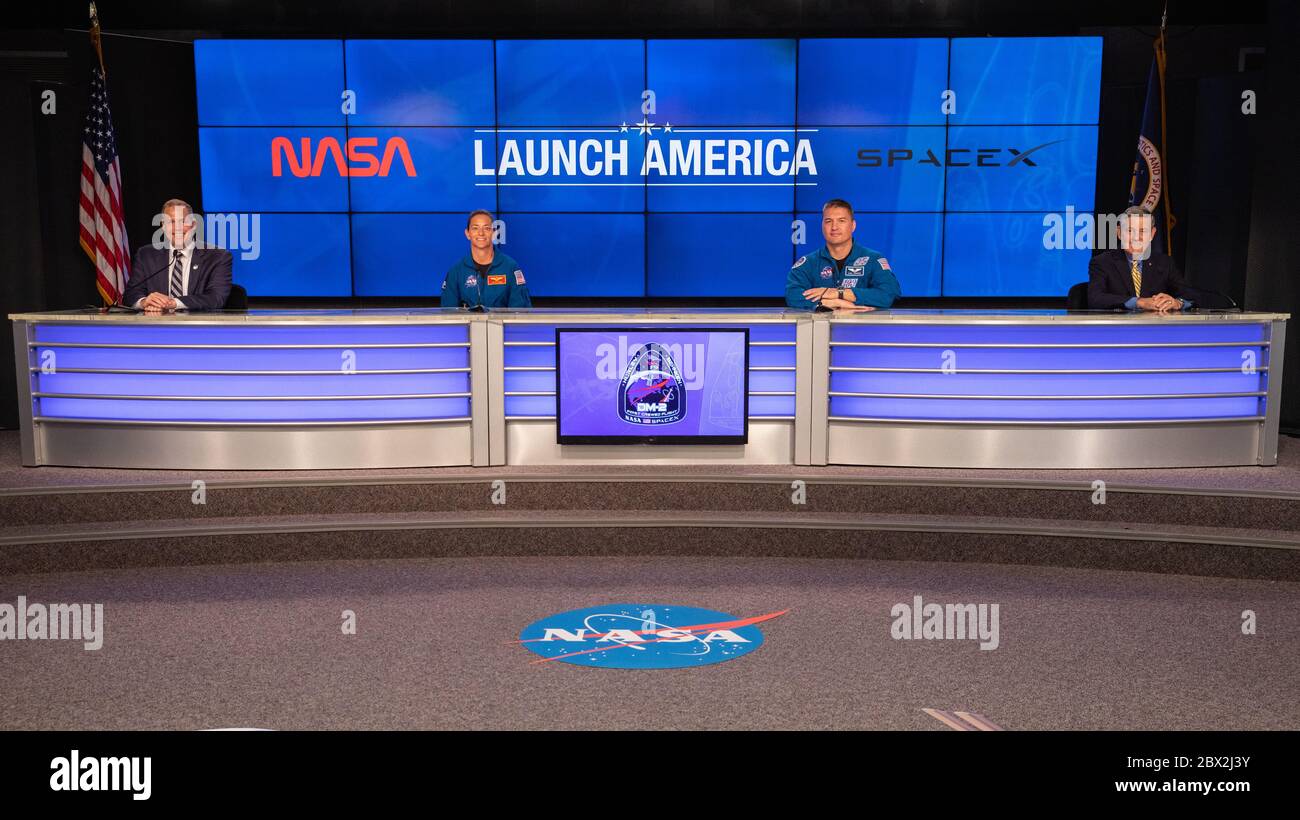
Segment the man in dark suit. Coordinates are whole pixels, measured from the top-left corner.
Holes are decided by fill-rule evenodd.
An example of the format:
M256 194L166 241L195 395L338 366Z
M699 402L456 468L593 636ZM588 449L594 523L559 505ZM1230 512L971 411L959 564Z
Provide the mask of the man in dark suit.
M1184 281L1173 260L1168 256L1155 250L1152 244L1156 231L1152 214L1141 207L1131 207L1124 212L1117 227L1120 248L1103 251L1092 258L1089 269L1088 306L1092 309L1124 309L1163 312L1192 308Z
M161 214L166 246L161 248L148 245L138 248L133 258L131 280L122 299L123 304L134 306L149 314L172 310L217 310L224 307L232 285L232 254L224 249L195 246L194 238L196 221L190 206L182 200L173 199L164 204Z

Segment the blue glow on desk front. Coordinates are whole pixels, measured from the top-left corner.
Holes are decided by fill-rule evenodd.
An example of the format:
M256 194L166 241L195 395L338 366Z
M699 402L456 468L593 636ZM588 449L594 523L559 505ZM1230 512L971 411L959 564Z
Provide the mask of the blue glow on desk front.
M36 372L33 385L34 415L39 419L86 419L128 421L270 423L340 421L433 421L469 418L471 389L468 324L464 323L395 325L357 324L260 326L252 325L38 325L34 328Z
M1255 419L1263 416L1267 390L1269 345L1266 325L1236 322L1168 325L1106 323L1055 325L836 323L831 327L830 419L1013 421L1138 421L1168 419Z

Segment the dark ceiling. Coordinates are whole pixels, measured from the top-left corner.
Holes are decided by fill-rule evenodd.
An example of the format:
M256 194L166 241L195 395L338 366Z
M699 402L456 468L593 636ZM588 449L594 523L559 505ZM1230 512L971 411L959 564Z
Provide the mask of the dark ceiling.
M97 4L104 30L121 34L137 33L183 40L199 37L324 36L485 36L508 37L565 36L701 36L705 35L796 36L939 34L1066 34L1101 26L1135 26L1152 29L1158 26L1163 0L1076 2L1009 0L660 0L524 0L516 3L493 0L433 0L400 3L394 0L291 2L284 0L193 0L178 2L104 0ZM15 4L5 9L5 30L0 36L2 47L39 46L39 40L61 30L87 28L87 3L72 1ZM1170 27L1235 24L1266 24L1266 1L1244 0L1229 3L1174 0L1168 4Z

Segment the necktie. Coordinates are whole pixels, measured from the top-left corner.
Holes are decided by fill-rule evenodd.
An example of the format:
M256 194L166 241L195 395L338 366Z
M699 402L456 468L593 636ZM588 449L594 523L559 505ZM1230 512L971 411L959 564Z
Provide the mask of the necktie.
M1134 287L1135 296L1141 298L1141 285L1142 277L1140 260L1134 259L1131 262L1131 274Z
M185 295L183 291L183 252L179 249L174 250L173 262L169 284L169 295L174 298Z

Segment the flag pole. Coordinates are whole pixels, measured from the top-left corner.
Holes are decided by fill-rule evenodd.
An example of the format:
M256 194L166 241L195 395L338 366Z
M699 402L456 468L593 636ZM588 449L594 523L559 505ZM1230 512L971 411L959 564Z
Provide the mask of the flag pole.
M1165 235L1166 253L1172 256L1172 230L1175 223L1170 196L1169 154L1167 148L1166 93L1165 79L1166 63L1165 36L1168 4L1166 0L1162 12L1160 31L1155 46L1157 67L1160 91L1161 141L1161 154L1165 219Z
M93 2L89 3L90 28L90 38L98 59L100 69L102 74L106 75L102 50L101 31L95 3Z
M121 198L120 164L109 106L100 23L95 2L90 2L88 8L90 23L90 39L98 64L91 67L89 102L83 129L81 176L78 202L78 241L95 268L96 286L105 304L110 306L120 301L130 276L131 260Z
M102 50L101 30L95 2L89 2L90 31L89 36L97 58L101 75L107 79ZM115 301L97 280L97 288L106 306ZM81 243L83 248L91 258L92 263L97 263L97 254L82 238Z

